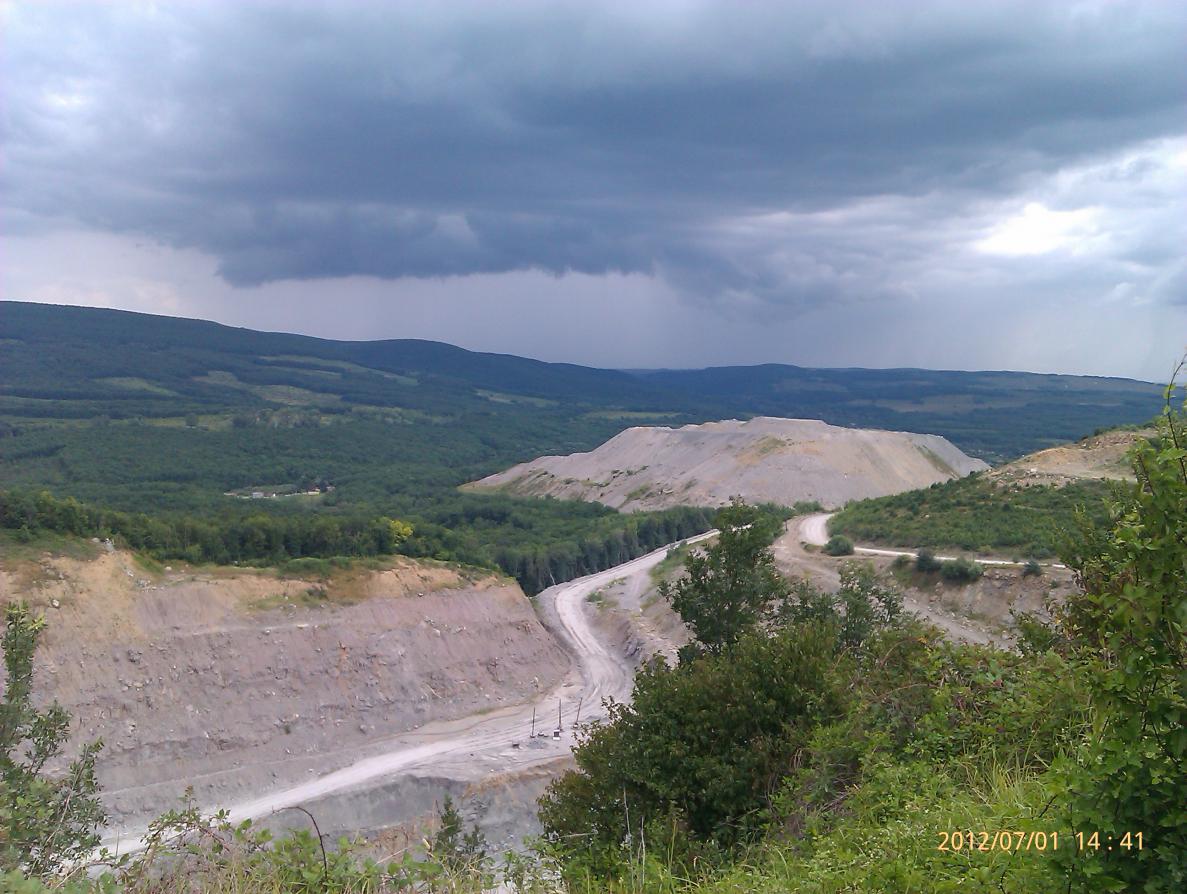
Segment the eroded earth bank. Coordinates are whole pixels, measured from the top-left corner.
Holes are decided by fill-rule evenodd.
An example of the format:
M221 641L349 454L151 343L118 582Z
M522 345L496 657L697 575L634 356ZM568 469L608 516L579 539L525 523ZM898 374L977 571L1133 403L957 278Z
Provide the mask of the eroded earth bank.
M172 805L189 785L202 806L227 805L318 776L359 759L407 731L509 709L554 690L570 670L570 657L537 616L531 603L513 582L478 571L400 559L372 569L337 570L327 578L235 569L148 568L130 554L93 544L83 554L0 559L0 603L22 597L49 621L38 658L39 692L60 702L75 718L74 744L101 737L100 778L114 827L133 828ZM347 795L337 792L322 804L328 830L379 829L432 812L443 791L465 794L470 780L392 778ZM531 801L538 787L528 773L526 794L509 787L505 799ZM486 780L485 791L498 793L500 782Z

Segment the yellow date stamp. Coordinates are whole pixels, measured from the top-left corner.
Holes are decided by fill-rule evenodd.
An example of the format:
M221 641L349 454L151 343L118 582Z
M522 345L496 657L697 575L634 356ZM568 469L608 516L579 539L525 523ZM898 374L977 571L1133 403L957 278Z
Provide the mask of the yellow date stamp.
M937 850L951 852L1045 852L1072 849L1088 853L1114 851L1141 851L1147 846L1143 832L1127 832L1116 834L1096 832L1025 831L1017 830L965 830L938 831Z

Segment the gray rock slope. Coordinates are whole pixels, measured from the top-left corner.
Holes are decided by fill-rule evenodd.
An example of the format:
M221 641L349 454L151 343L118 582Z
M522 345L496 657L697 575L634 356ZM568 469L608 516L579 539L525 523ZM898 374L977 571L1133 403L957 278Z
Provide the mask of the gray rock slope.
M683 505L720 506L736 495L751 501L772 501L787 505L803 500L815 500L827 507L837 507L851 500L892 494L956 478L987 468L984 462L967 456L942 436L838 427L816 420L759 417L746 421L730 420L680 427L638 427L627 429L589 453L541 457L468 485L474 489L498 489L517 494L597 501L628 512Z

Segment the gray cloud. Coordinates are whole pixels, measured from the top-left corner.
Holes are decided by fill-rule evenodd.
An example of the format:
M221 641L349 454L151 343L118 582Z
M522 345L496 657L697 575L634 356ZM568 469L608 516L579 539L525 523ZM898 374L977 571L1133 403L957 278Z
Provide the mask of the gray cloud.
M148 237L214 258L217 274L234 287L361 276L393 280L517 273L636 275L664 283L687 306L754 323L859 303L907 309L1002 301L1005 291L1042 301L1182 303L1185 78L1181 62L1187 7L1134 2L647 4L548 3L409 5L235 2L132 4L11 3L3 8L1 176L8 233L30 239L63 228Z

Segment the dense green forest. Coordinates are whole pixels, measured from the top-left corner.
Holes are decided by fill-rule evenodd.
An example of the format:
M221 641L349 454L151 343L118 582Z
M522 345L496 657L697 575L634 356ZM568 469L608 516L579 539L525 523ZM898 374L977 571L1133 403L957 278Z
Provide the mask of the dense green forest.
M704 531L711 526L713 512L692 507L622 516L604 507L555 501L475 500L429 516L437 521L410 523L385 516L316 513L264 514L214 518L175 513L151 515L95 508L69 498L0 490L0 528L16 532L17 539L32 539L43 532L115 539L119 544L162 559L179 559L195 563L279 565L295 559L382 556L397 553L414 557L429 557L498 569L515 578L529 595L549 586L625 562L654 549Z
M931 547L1000 554L1010 557L1043 559L1058 555L1077 526L1077 513L1082 511L1095 522L1102 522L1106 515L1106 501L1114 487L1104 481L1086 480L1059 487L1043 485L1000 485L979 474L960 479L900 494L854 502L841 509L829 522L830 531L858 542L910 548Z
M372 415L409 425L442 424L497 418L520 430L560 419L577 440L598 439L626 424L693 421L762 414L821 419L829 423L941 434L970 453L994 462L1076 438L1100 427L1149 420L1161 407L1161 387L1133 380L1004 372L969 372L910 370L810 369L785 365L629 372L593 369L469 351L440 343L412 340L345 342L232 328L212 323L98 309L0 302L0 423L22 430L33 421L99 418L179 420L187 415L268 409L316 410L318 417Z
M476 353L438 343L408 340L351 343L238 329L204 322L105 310L4 302L0 304L0 488L76 499L109 513L151 517L169 535L140 536L148 523L127 523L124 538L154 551L218 561L264 561L297 555L365 554L369 525L379 518L402 519L415 528L401 551L503 568L531 591L661 543L705 525L703 512L627 518L600 506L460 492L457 486L530 458L591 449L628 425L685 423L765 413L945 434L967 450L990 458L1011 456L1107 425L1150 418L1159 405L1159 388L1131 381L1019 374L806 369L770 366L679 372L629 373Z

